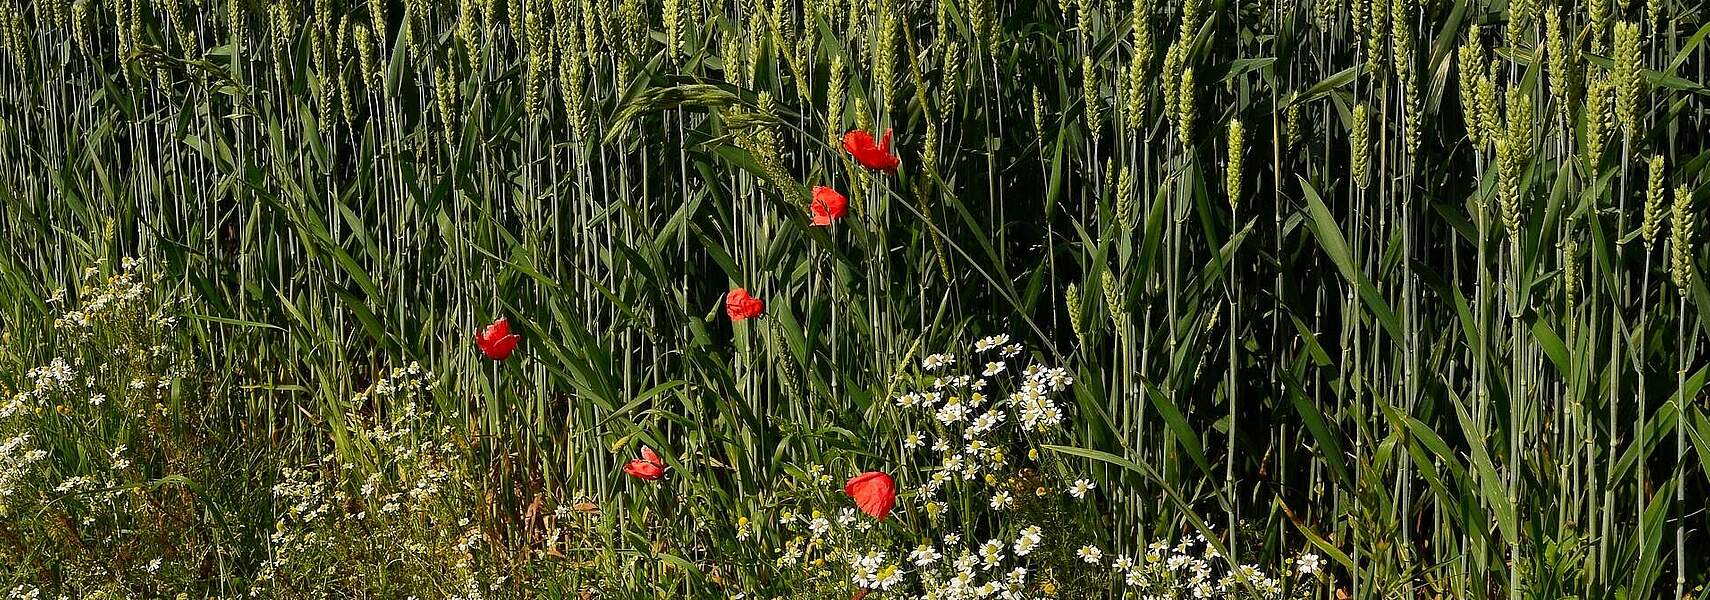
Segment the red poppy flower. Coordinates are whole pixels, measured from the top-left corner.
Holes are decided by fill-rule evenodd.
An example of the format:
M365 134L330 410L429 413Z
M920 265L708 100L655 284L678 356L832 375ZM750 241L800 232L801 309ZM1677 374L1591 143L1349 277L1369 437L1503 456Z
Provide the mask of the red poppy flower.
M898 157L890 153L890 146L892 131L888 128L876 145L870 132L858 129L847 132L843 139L843 146L860 164L869 169L894 173L900 164Z
M764 313L764 301L750 295L744 288L738 288L730 291L726 299L726 312L733 322L756 317Z
M848 209L848 201L844 195L831 188L824 186L816 186L813 190L813 199L810 207L813 214L811 226L827 226L833 221L840 219L846 216Z
M853 477L846 483L845 490L846 494L853 498L860 510L882 522L895 506L896 496L895 484L892 477L882 472L870 471Z
M507 318L502 317L481 330L476 337L477 346L489 359L501 361L507 359L513 352L520 340L520 336L511 333Z
M629 461L624 468L624 472L634 477L647 481L655 481L663 477L666 467L658 455L648 447L644 446L642 450L642 458Z

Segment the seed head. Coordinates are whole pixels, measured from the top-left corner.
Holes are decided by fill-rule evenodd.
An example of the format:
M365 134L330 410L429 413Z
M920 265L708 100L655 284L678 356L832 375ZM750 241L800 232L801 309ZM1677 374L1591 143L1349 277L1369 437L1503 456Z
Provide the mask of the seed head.
M1501 116L1501 99L1495 76L1499 69L1494 63L1486 67L1484 76L1478 83L1478 87L1481 129L1485 136L1483 146L1493 146L1495 141L1503 135L1503 122Z
M1368 106L1364 103L1357 105L1352 115L1350 137L1350 151L1354 182L1361 190L1366 188L1370 185L1371 173L1369 154L1369 113Z
M1126 321L1126 298L1125 287L1111 270L1107 266L1103 273L1102 286L1106 307L1112 321L1113 328L1119 332L1123 331Z
M1576 72L1574 61L1575 52L1570 45L1564 30L1560 7L1553 7L1546 14L1546 66L1549 82L1549 90L1555 106L1563 121L1571 119L1570 100Z
M1616 113L1618 121L1625 129L1628 136L1638 134L1639 104L1642 92L1640 75L1641 61L1638 25L1628 22L1616 23L1614 34L1615 48L1611 78L1617 92L1616 99Z
M1523 93L1518 89L1511 88L1508 92L1505 103L1508 115L1507 129L1504 136L1497 142L1498 191L1502 220L1511 237L1517 241L1524 206L1522 202L1526 187L1523 182L1524 172L1531 157L1532 149L1533 114L1530 96Z
M1390 21L1390 3L1384 0L1370 0L1371 20L1371 26L1362 31L1365 50L1366 68L1374 79L1381 76L1385 62L1385 44L1390 28L1386 26Z
M1082 60L1082 96L1085 120L1089 133L1096 135L1101 129L1101 122L1102 102L1099 92L1099 77L1097 65L1090 56L1084 56Z
M1468 136L1476 146L1482 146L1487 134L1483 130L1483 119L1482 96L1479 89L1485 78L1484 70L1486 65L1483 55L1483 49L1478 37L1478 28L1475 26L1457 53L1458 81L1463 117L1468 132Z
M1117 199L1116 204L1115 217L1117 224L1123 231L1127 231L1132 227L1136 213L1135 182L1131 169L1125 165L1120 169L1116 193Z
M1192 145L1195 114L1195 87L1194 70L1191 66L1183 70L1178 112L1178 139L1182 146L1187 147Z
M846 92L846 65L842 54L837 54L832 57L829 69L827 87L827 110L826 114L828 133L828 138L836 138L842 132L842 124L844 96Z
M1672 235L1671 240L1672 258L1671 262L1673 279L1679 294L1685 296L1689 291L1693 270L1693 262L1692 242L1695 226L1695 218L1691 210L1691 205L1693 198L1691 189L1684 184L1676 188L1671 218Z
M1561 246L1562 259L1564 303L1566 312L1570 315L1574 312L1577 302L1577 296L1581 281L1581 268L1578 256L1580 251L1578 242L1576 237L1569 234ZM1569 318L1570 326L1578 320Z
M1607 51L1607 45L1604 37L1609 28L1609 12L1611 0L1585 0L1589 24L1586 29L1590 39L1590 50L1596 54L1601 54Z
M1225 181L1228 198L1232 211L1238 209L1241 193L1241 187L1243 179L1242 168L1242 158L1245 140L1243 123L1238 119L1234 119L1228 127L1227 140L1228 156L1226 166Z
M1592 74L1587 77L1586 101L1584 109L1585 137L1585 155L1586 167L1594 180L1600 165L1610 127L1609 113L1611 102L1612 87L1607 79L1600 74Z
M1072 331L1077 339L1084 345L1085 341L1083 325L1081 299L1078 288L1073 284L1068 284L1064 294L1064 301Z
M1664 158L1660 155L1655 155L1649 160L1646 194L1646 201L1641 229L1641 236L1648 250L1652 248L1662 223L1663 211L1668 208L1664 181L1665 175L1665 167Z

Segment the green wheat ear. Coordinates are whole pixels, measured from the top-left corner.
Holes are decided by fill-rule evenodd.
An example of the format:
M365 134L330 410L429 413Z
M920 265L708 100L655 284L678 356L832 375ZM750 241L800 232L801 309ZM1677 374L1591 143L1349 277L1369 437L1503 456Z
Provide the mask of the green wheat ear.
M1353 179L1358 188L1363 189L1368 188L1371 178L1371 169L1369 155L1369 135L1370 131L1368 106L1364 103L1360 103L1354 110L1351 121L1350 142L1350 150Z
M663 0L660 17L662 21L661 26L665 34L666 48L666 57L673 63L679 62L683 56L687 6L683 5L683 0ZM788 46L775 41L776 47L783 48Z
M1509 0L1509 17L1506 27L1506 31L1509 45L1517 47L1531 47L1524 42L1524 35L1531 20L1535 17L1539 7L1537 0Z
M1694 236L1696 223L1691 208L1693 198L1691 189L1685 185L1681 185L1676 188L1671 218L1672 235L1671 240L1671 272L1678 293L1683 296L1688 295L1692 280L1693 262L1692 241Z
M1525 191L1521 180L1532 154L1532 142L1533 114L1530 96L1512 87L1508 92L1505 103L1508 120L1505 135L1497 141L1497 154L1499 181L1499 204L1504 224L1510 236L1517 240L1523 211L1522 198Z
M1665 185L1665 163L1662 155L1655 155L1649 160L1645 203L1641 231L1641 236L1648 250L1652 249L1661 226L1664 210L1668 208Z
M1115 216L1119 228L1125 232L1131 230L1136 214L1135 185L1132 169L1125 164L1120 170L1116 192L1117 198Z
M1070 283L1066 288L1064 294L1064 303L1066 307L1071 328L1077 340L1084 346L1085 342L1081 299L1078 287Z
M1586 0L1585 12L1588 17L1588 24L1585 29L1590 40L1590 48L1593 54L1604 54L1608 49L1605 34L1609 29L1609 12L1611 0Z
M1082 59L1082 96L1085 122L1089 132L1095 135L1101 128L1101 101L1098 91L1098 72L1096 64L1088 55Z
M1178 110L1183 86L1181 77L1185 59L1185 44L1179 40L1172 43L1166 51L1160 84L1162 88L1164 116L1179 125L1179 114Z
M1566 313L1571 316L1576 308L1582 275L1580 263L1578 258L1580 250L1577 238L1570 234L1561 244L1564 300L1564 308ZM1570 326L1578 321L1570 318L1568 322Z
M1365 47L1366 70L1375 80L1382 77L1384 65L1388 62L1383 59L1386 55L1385 46L1390 28L1386 26L1390 21L1390 3L1384 0L1370 0L1369 7L1370 13L1370 26L1363 31L1363 39Z
M1032 107L1032 122L1036 134L1042 138L1044 137L1044 120L1048 113L1046 109L1043 96L1037 86L1033 86L1030 92Z
M888 112L888 108L894 105L896 94L896 74L895 70L898 22L897 21L897 8L893 6L884 6L878 16L878 28L875 34L875 41L872 51L874 77L877 82L883 104L880 108Z
M1552 7L1546 14L1546 69L1550 94L1557 114L1564 120L1571 119L1571 99L1576 71L1574 61L1576 53L1570 46L1564 29L1560 7Z
M1299 102L1291 102L1285 110L1285 119L1286 143L1287 147L1292 148L1300 146L1304 140L1305 131L1303 111Z
M842 54L833 55L828 72L827 87L827 103L826 114L827 138L835 140L841 135L845 96L847 87L845 62Z
M1194 70L1191 66L1183 71L1178 111L1178 136L1180 144L1185 148L1192 147L1195 115L1195 83Z
M1126 290L1113 271L1106 267L1103 272L1102 286L1105 305L1110 317L1113 330L1120 335L1125 329L1127 316L1126 305Z
M1639 103L1642 92L1640 44L1638 25L1628 22L1618 22L1614 29L1615 51L1611 75L1612 83L1617 91L1616 100L1616 113L1618 122L1622 125L1628 137L1639 133Z
M1245 137L1243 125L1239 119L1235 119L1228 125L1227 144L1228 151L1225 182L1228 199L1232 212L1237 211L1239 207L1242 179L1242 158L1244 147Z
M1586 166L1594 178L1600 165L1610 127L1609 118L1612 88L1607 79L1599 73L1592 73L1587 76L1586 99L1583 118L1585 129L1584 145Z
M1129 89L1125 99L1124 109L1127 126L1130 132L1139 132L1144 126L1146 104L1145 99L1151 84L1146 78L1156 53L1155 42L1148 19L1151 9L1149 0L1135 0L1131 15L1131 31L1133 50L1127 75Z
M1467 38L1459 49L1457 56L1458 84L1463 117L1469 138L1476 146L1482 146L1487 138L1484 127L1481 86L1485 80L1485 63L1482 46L1479 40L1479 28L1472 27Z
M1497 78L1500 68L1497 58L1491 58L1484 70L1485 75L1480 81L1478 86L1481 129L1485 135L1484 146L1493 148L1497 139L1504 135L1504 125L1502 117L1502 93L1498 85Z

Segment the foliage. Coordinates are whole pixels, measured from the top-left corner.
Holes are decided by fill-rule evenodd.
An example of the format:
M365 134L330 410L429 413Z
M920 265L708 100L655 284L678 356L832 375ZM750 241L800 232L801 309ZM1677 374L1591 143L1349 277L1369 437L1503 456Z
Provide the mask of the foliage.
M917 375L918 353L1006 333L1032 349L1022 361L1070 368L1062 437L1037 443L1041 463L1096 484L1101 510L1070 511L1067 525L1108 556L1144 557L1151 542L1205 539L1218 556L1281 576L1305 545L1324 558L1325 596L1682 598L1704 583L1710 456L1700 341L1710 328L1702 246L1709 11L1701 0L1625 2L1000 0L0 1L0 387L9 410L1 421L0 584L49 595L369 594L670 597L792 592L765 566L794 534L767 526L766 507L811 468L929 473L899 448L911 429L893 408ZM867 172L841 149L843 132L894 130L897 172ZM489 362L472 345L476 330L503 315L523 341L509 361ZM847 195L847 217L812 228L809 189L819 184ZM669 476L645 483L621 472L641 445L660 451ZM720 303L736 287L765 301L765 315L731 324ZM405 397L375 391L412 363L436 383ZM426 482L438 492L391 515L367 506ZM301 489L327 509L312 521L289 513ZM113 305L125 273L149 289ZM86 332L54 323L75 313L91 318Z

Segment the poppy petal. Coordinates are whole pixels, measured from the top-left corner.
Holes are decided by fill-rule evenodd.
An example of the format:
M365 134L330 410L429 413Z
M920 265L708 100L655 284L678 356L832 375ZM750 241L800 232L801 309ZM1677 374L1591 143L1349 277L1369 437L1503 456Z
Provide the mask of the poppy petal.
M743 288L735 288L728 293L725 301L727 314L733 322L757 317L764 313L764 302L752 296Z
M848 199L834 189L824 186L816 186L813 190L813 198L810 208L813 215L811 225L816 226L825 226L836 220L843 218L848 213Z
M883 522L895 505L896 493L894 479L884 472L870 471L856 476L848 481L845 487L845 493L855 500L857 507L863 512Z

